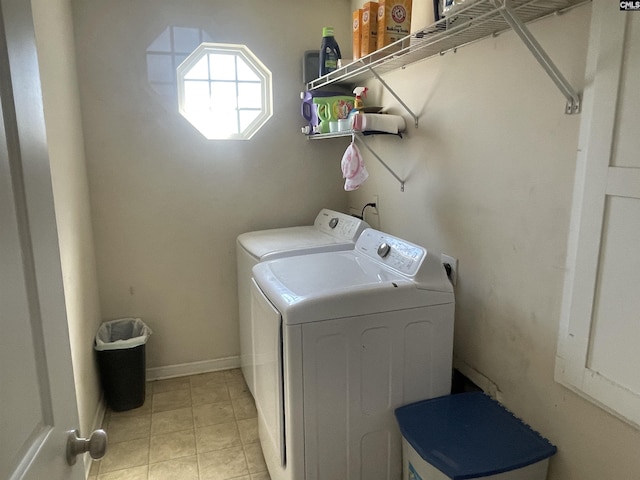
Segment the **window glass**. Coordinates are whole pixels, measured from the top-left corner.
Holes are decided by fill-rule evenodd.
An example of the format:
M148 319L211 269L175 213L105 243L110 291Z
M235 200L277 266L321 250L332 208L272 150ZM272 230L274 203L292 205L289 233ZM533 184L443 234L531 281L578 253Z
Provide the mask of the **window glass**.
M201 102L200 99L205 98L209 96L209 82L193 81L187 81L184 86L185 96L185 103L188 105L189 111L205 111L209 110L208 106L205 102Z
M260 79L255 71L246 63L244 59L238 57L237 73L239 81L260 81Z
M262 89L260 83L238 83L238 108L244 108L259 109L261 108L262 94Z
M268 121L272 113L271 73L245 45L202 43L177 67L179 111L186 119L208 139L249 139Z
M185 80L197 79L200 80L209 80L209 68L208 61L207 57L202 57L193 67L190 71L185 74Z
M209 55L210 67L210 78L213 80L236 80L236 55L227 55L213 54Z
M236 111L238 107L237 100L236 84L228 82L211 82L211 109L214 113L218 112L221 114L227 115Z

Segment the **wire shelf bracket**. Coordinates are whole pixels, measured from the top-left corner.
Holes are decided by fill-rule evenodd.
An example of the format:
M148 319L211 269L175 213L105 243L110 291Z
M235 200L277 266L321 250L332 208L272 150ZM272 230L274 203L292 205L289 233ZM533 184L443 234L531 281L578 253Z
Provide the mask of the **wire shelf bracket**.
M367 143L362 135L357 135L353 132L352 137L352 141L358 140L360 144L364 146L382 165L400 184L400 188L401 192L404 192L405 186L405 180L401 179L382 159Z
M505 20L511 27L513 31L517 34L564 96L567 100L565 114L576 114L581 112L581 99L579 94L575 91L525 25L518 18L508 4L508 0L493 0L496 7Z
M371 73L379 82L396 100L405 110L409 115L413 118L415 127L417 128L419 123L418 116L412 112L412 111L407 105L395 92L382 78L371 66L367 66Z

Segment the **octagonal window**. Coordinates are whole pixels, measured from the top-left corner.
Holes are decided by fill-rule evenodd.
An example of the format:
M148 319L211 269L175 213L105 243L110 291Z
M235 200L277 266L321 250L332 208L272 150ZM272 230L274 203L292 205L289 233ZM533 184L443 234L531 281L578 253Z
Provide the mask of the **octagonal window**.
M271 73L253 53L245 45L202 43L177 68L179 111L188 121L208 139L250 139L266 122L272 116L272 106Z

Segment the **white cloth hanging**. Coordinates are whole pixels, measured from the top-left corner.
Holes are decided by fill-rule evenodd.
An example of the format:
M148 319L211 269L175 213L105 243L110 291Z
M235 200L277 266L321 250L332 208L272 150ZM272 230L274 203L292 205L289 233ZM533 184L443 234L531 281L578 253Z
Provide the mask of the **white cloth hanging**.
M360 152L354 141L353 140L347 148L343 156L341 163L342 172L345 179L344 189L347 191L352 191L357 189L368 177L368 173L366 169Z

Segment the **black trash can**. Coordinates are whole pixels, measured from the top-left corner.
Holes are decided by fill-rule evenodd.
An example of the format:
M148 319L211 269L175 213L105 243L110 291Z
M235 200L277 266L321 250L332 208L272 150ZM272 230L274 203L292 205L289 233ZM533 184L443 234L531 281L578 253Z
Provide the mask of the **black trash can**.
M134 409L143 405L145 398L146 368L145 345L152 332L147 325L138 318L124 318L105 322L101 325L96 335L94 348L96 352L101 382L109 408L114 411L122 411Z

